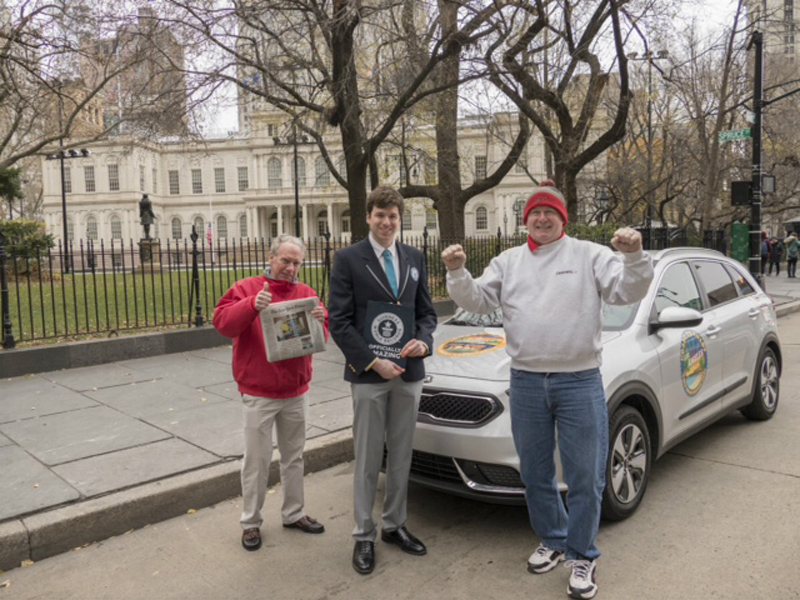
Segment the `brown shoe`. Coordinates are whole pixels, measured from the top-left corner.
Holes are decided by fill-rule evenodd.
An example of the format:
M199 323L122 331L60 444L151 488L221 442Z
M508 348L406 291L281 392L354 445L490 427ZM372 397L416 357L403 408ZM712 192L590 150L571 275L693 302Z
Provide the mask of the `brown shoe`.
M303 516L302 518L293 523L287 524L283 524L283 527L288 528L296 528L306 533L319 534L324 532L324 526L314 519L308 516Z
M242 537L242 544L245 549L249 551L257 551L261 546L262 541L259 528L253 526L253 528L244 529Z

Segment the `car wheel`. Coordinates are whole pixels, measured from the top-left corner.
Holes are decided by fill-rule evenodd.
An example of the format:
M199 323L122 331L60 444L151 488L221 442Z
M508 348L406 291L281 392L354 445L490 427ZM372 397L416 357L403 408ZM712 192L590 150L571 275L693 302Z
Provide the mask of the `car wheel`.
M763 351L760 357L755 375L755 384L751 404L741 409L741 413L748 418L754 420L768 420L775 414L778 405L780 388L780 374L777 359L773 350L767 347Z
M644 495L649 477L651 465L651 449L649 431L642 415L632 407L623 404L613 415L609 424L610 433L606 472L606 484L603 497L602 514L603 518L615 521L623 520L633 514L638 507Z

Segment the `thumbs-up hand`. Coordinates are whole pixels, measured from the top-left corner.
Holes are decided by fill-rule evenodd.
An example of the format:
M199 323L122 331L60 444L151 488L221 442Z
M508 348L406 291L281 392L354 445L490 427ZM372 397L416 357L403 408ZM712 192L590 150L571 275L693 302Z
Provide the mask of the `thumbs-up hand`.
M256 296L254 305L256 310L260 312L261 311L268 307L272 299L272 295L269 291L269 282L265 281L263 288Z

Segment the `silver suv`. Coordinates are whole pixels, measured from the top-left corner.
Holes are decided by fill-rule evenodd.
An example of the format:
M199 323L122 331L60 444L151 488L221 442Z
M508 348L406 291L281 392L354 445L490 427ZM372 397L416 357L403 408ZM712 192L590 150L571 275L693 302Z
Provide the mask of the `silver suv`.
M679 248L654 252L655 278L646 298L633 305L604 307L602 372L609 409L610 442L602 516L621 521L635 512L645 493L652 462L675 445L735 409L754 421L770 419L777 409L782 358L773 303L741 264L715 251L692 248ZM460 310L437 330L433 355L426 360L426 377L415 436L411 480L435 489L490 502L524 504L518 459L511 435L509 401L510 360L506 353L501 311L479 316Z

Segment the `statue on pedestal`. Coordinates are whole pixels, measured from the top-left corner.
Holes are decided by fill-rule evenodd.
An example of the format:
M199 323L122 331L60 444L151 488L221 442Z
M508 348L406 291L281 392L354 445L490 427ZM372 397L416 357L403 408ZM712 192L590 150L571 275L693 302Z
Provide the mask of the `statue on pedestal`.
M145 240L150 240L150 225L154 223L155 218L156 218L152 208L152 204L147 194L143 194L142 198L139 203L140 223L144 226Z

